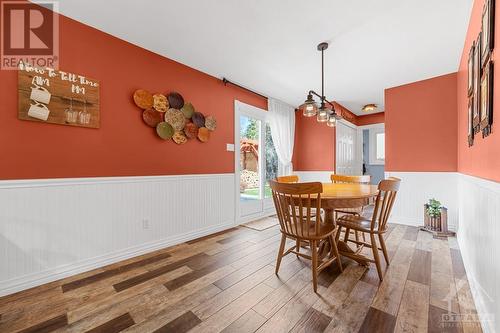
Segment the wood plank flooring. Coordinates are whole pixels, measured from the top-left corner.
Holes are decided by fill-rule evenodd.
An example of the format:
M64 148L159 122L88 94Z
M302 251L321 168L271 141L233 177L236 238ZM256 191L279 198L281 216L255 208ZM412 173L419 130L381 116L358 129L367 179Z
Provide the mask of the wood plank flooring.
M0 332L214 332L445 332L482 332L479 323L446 322L450 314L459 319L461 314L470 319L477 314L472 299L460 252L454 240L436 238L414 227L392 224L386 236L386 241L391 262L388 267L384 262L385 277L383 283L379 283L375 267L365 268L348 259L343 259L344 270L342 274L336 264L320 274L317 295L312 288L310 263L293 255L284 257L278 276L273 272L281 234L277 226L260 231L242 227L234 228L58 281L0 298Z

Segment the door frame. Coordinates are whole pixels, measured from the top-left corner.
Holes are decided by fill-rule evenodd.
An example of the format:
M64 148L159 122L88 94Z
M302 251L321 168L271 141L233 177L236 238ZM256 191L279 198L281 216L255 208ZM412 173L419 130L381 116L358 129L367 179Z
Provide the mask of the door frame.
M367 125L359 126L358 125L358 130L361 134L361 137L363 141L363 130L367 129L368 130L383 130L384 134L385 132L385 123L381 122L383 123L376 123ZM377 165L385 165L385 160L384 163L374 164ZM370 156L368 156L368 160L370 160ZM370 149L371 151L371 146Z
M362 166L363 164L363 150L362 141L363 139L362 134L362 130L356 125L344 119L341 119L336 122L356 130L356 141L354 150L355 154L356 167L359 172L359 175L361 175L363 170ZM338 138L337 126L335 129L335 173L338 174L338 169L337 157L338 149L337 145L339 141Z
M237 225L245 223L275 214L275 210L273 200L272 198L265 198L265 193L261 193L263 198L258 200L262 203L262 208L258 213L241 216L240 185L240 172L239 174L240 164L239 144L240 136L240 116L244 114L262 121L261 122L259 140L264 141L266 120L267 116L267 111L251 105L235 100L234 103L234 159L235 201L235 224ZM265 175L265 153L263 149L265 149L265 144L261 144L259 155L259 177L261 184L261 190L264 191ZM241 111L243 107L246 111Z

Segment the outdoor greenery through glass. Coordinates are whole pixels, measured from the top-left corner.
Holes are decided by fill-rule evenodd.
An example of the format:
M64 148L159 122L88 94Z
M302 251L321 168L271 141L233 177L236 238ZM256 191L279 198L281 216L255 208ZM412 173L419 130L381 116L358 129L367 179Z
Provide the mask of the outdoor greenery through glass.
M259 186L260 180L258 180L259 131L260 121L245 116L241 116L240 121L240 162L241 166L240 185L241 200L259 199ZM278 160L271 134L270 126L266 122L265 127L265 140L264 144L265 162L265 175L264 198L271 198L271 190L269 186L268 181L276 178L278 171Z
M240 119L240 196L241 200L255 200L260 198L259 158L260 157L259 146L260 121L246 116L241 116Z

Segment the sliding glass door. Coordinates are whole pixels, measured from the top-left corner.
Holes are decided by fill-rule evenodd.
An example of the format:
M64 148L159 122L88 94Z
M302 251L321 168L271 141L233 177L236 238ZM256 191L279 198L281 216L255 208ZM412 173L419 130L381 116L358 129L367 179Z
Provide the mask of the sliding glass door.
M268 180L276 178L278 167L278 161L274 147L269 126L266 121L266 111L237 101L235 103L235 163L236 187L236 220L241 223L253 220L273 213L274 208Z

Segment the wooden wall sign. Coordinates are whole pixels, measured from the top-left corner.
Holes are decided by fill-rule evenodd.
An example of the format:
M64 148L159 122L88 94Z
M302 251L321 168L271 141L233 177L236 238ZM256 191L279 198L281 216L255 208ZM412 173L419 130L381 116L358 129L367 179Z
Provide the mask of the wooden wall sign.
M99 93L99 82L86 76L48 68L34 67L28 64L20 63L18 73L18 118L24 120L90 128L99 128L100 124Z

